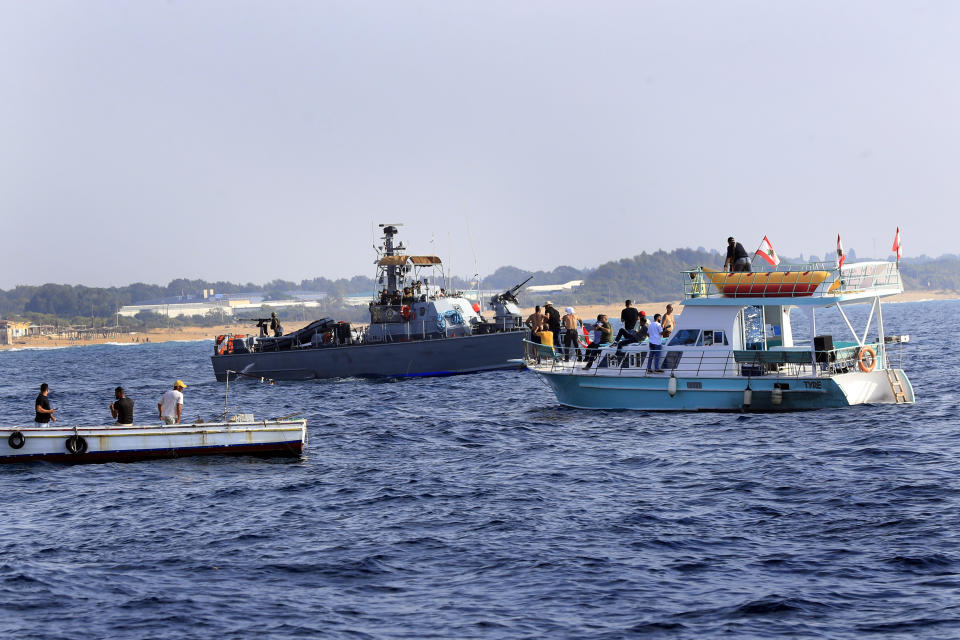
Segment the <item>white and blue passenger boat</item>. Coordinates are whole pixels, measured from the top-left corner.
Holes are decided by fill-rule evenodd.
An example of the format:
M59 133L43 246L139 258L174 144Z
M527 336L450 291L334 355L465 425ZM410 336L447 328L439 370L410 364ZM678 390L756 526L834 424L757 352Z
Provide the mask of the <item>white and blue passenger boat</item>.
M551 387L561 404L575 408L671 411L786 411L878 403L913 404L914 390L901 367L902 345L910 337L885 334L881 299L904 291L896 262L861 262L835 268L816 263L770 272L726 273L701 268L683 273L683 312L678 316L676 330L663 344L661 371L647 371L648 342L625 346L618 352L616 345L603 347L590 368L575 359L566 362L552 347L527 343L526 365ZM839 313L850 336L835 341L833 335L817 335L817 317L825 309ZM800 312L809 323L811 340L795 342L790 311ZM854 304L870 305L864 327L856 329L846 310Z

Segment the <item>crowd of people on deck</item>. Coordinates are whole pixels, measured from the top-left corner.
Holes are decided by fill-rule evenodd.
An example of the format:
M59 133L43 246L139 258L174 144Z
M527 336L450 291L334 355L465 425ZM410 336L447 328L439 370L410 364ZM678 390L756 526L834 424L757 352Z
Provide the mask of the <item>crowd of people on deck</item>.
M181 380L176 380L171 388L162 394L157 405L159 419L165 425L171 425L180 424L184 400L183 390L188 386ZM125 390L121 385L114 389L114 401L109 403L109 411L116 425L134 425L134 401L126 396ZM56 422L55 414L59 409L51 407L49 395L51 391L49 384L45 382L40 385L40 391L35 401L35 418L34 422L36 427L47 427Z
M650 321L644 311L636 308L631 300L626 300L620 318L622 325L615 338L607 314L599 313L592 325L592 338L573 307L566 307L562 317L551 301L546 301L542 308L538 304L524 323L531 331L535 342L552 346L568 362L574 358L579 362L585 360L585 369L591 368L601 348L616 344L618 355L626 345L649 340L650 356L647 363L648 372L660 372L660 353L664 339L669 338L675 328L674 307L668 303L663 314L656 313Z
M647 372L661 373L661 352L664 341L671 336L675 328L674 307L668 303L663 314L656 313L650 321L645 312L633 306L632 300L627 299L620 315L622 326L614 338L607 314L600 313L593 324L593 336L591 341L573 307L566 307L565 314L562 318L550 300L545 303L543 309L538 305L525 321L525 325L531 330L535 342L552 346L568 362L575 356L577 361L586 360L585 369L591 368L601 348L606 346L617 345L616 353L620 354L625 346L649 340L649 355L647 359ZM733 272L751 272L751 258L741 243L737 242L734 237L729 237L723 270Z

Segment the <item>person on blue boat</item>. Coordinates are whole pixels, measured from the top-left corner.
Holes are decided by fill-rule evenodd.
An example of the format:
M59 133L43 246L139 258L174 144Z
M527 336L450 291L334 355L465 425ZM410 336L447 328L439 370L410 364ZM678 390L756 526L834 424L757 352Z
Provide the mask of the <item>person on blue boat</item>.
M748 254L741 243L735 241L734 237L728 237L728 243L726 257L724 264L724 271L741 272L751 272L751 262Z
M115 401L110 403L109 407L112 417L116 419L116 425L133 425L134 404L133 400L125 396L125 390L119 386L115 390Z
M565 330L564 337L564 349L565 361L569 361L573 352L576 352L576 361L582 361L581 351L579 345L579 331L582 326L582 322L576 313L574 307L565 307L565 314L562 319L562 323Z
M664 371L660 367L660 355L662 347L662 326L660 323L661 315L656 313L653 320L649 325L648 331L649 335L649 355L647 363L647 372L654 372L659 373Z
M35 425L38 427L48 427L50 422L56 422L56 418L53 414L58 410L50 407L48 395L50 390L48 383L41 383L40 392L35 401Z
M553 343L555 348L559 347L559 341L561 322L561 318L558 310L553 307L553 303L550 301L546 301L544 307L544 315L545 313L548 328L553 334Z
M594 332L594 338L592 343L586 348L586 364L583 369L590 369L602 346L613 343L613 335L612 328L609 322L607 314L599 314L593 328Z

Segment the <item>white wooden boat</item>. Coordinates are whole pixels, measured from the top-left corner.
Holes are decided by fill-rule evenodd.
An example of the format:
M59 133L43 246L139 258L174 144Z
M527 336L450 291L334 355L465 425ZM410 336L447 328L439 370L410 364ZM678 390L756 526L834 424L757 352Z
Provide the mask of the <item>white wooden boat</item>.
M150 425L56 426L47 427L25 426L0 427L0 463L43 461L75 463L107 462L206 455L300 456L307 441L306 420L253 421L250 414L239 416L242 421L172 425L166 426Z

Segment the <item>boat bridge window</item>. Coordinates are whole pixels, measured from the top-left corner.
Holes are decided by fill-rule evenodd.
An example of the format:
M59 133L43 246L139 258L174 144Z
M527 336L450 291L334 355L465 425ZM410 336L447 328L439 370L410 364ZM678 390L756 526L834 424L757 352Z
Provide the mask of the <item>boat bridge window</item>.
M698 341L700 333L700 330L696 329L681 329L670 339L669 346L681 346L696 345Z
M725 335L723 331L709 330L705 330L702 334L701 339L697 341L697 346L727 345L728 343Z

